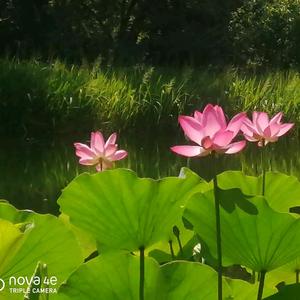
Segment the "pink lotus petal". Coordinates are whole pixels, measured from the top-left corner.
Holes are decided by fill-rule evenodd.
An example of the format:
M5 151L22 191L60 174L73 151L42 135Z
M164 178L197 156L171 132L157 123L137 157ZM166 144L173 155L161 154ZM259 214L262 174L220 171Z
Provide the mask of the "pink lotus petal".
M96 165L96 169L98 172L105 171L107 169L111 169L113 166L113 162L108 161L104 160L103 160L98 164Z
M216 112L218 118L222 129L226 129L227 124L226 121L226 120L223 109L219 106L217 104L214 108Z
M268 139L267 136L264 140L264 146L265 146L270 142L274 142L278 141L278 138L280 137L274 136L273 137L269 137Z
M126 157L127 157L128 154L127 151L123 150L118 150L118 152L117 150L111 158L114 161L120 160Z
M79 157L86 159L94 159L97 155L94 150L90 149L87 145L80 143L74 143L74 146L76 150L76 155Z
M97 131L98 132L92 132L91 135L91 143L90 141L91 149L92 149L96 152L100 154L103 153L104 149L104 140L103 136L101 132Z
M246 141L238 141L240 142L235 142L229 145L228 146L227 150L223 153L229 154L232 154L237 153L244 149L244 148L246 145Z
M212 147L213 143L212 139L208 136L206 137L204 137L201 142L202 147L205 149L210 149Z
M253 135L253 131L251 126L248 125L247 127L245 124L246 123L245 120L241 127L241 130L244 135L247 134L245 135L251 136ZM251 122L250 119L249 122Z
M255 142L259 140L258 139L252 136L250 136L244 133L244 135L245 139L251 142Z
M277 135L279 137L283 135L289 131L294 125L293 123L286 123L281 125L280 124L280 129Z
M203 137L203 128L197 120L191 117L187 116L179 116L178 120L184 132L189 139L194 142L198 144L200 144Z
M246 114L243 112L234 116L230 121L227 127L227 131L228 130L233 132L233 138L237 135L240 130L243 123L246 119ZM251 122L249 119L248 120Z
M210 153L210 152L199 146L193 146L184 145L180 146L175 146L171 147L171 150L176 153L183 156L188 157L203 156L204 156Z
M258 131L262 136L265 129L269 124L269 118L267 113L263 112L258 112L257 115L256 123L254 123Z
M100 165L100 163L96 165L96 170L99 172L103 171L102 166L102 162Z
M271 119L269 123L270 125L275 123L279 124L282 118L283 114L284 113L280 112L278 113Z
M256 111L255 110L252 114L252 120L251 124L252 122L255 127L256 127L257 121L257 120L259 113Z
M207 114L208 111L214 110L214 106L213 105L209 103L210 104L208 104L204 107L202 115L205 116L203 115Z
M204 110L203 115L203 125L205 129L205 136L209 136L212 138L215 134L215 133L221 129L222 129L222 120L220 120L213 106L211 105L207 105Z
M79 161L80 164L85 165L93 165L97 164L99 160L96 158L87 159L85 158L81 158Z
M203 124L201 125L206 126L207 124L207 116L210 114L214 114L216 119L217 117L217 115L213 105L211 104L207 104L204 109L202 115L202 122Z
M106 170L107 169L111 169L113 166L114 165L113 162L104 160L102 163L102 171Z
M227 145L232 141L233 137L233 133L234 132L226 130L228 131L220 131L216 133L213 139L213 144L221 148L226 146Z
M241 127L242 132L248 135L260 135L260 134L256 128L251 122L250 120L245 120L243 123L243 125Z
M194 117L201 125L202 123L202 113L196 110L194 113Z
M98 171L102 171L109 168L113 168L113 161L122 159L126 157L128 153L124 150L117 151L118 145L117 147L116 141L117 137L116 132L112 134L105 143L102 133L98 131L99 132L91 132L91 147L88 147L87 145L79 143L74 143L76 151L76 155L80 157L79 163L85 165L95 165L97 170Z
M110 159L112 155L113 156L117 150L117 145L115 144L108 144L105 149L104 156Z
M281 127L282 126L276 123L275 123L273 124L272 124L266 127L263 133L265 138L268 139L273 138L271 137L277 136L278 133Z
M107 140L105 144L104 148L108 146L110 144L114 144L116 143L117 135L118 134L115 133L111 134L109 138Z

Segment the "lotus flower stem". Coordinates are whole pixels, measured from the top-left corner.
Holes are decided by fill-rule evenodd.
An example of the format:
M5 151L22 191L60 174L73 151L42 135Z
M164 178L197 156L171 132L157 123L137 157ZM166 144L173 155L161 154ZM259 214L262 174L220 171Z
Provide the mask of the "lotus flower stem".
M299 283L299 278L300 270L296 270L296 283Z
M257 298L257 300L261 300L263 295L264 283L265 279L266 271L261 271L260 273L259 286Z
M145 261L144 252L144 248L143 246L139 248L140 252L140 278L139 295L139 300L144 300L144 289L145 271Z
M265 148L264 146L261 150L261 158L262 174L262 196L266 195L265 194L265 187L266 177L266 173L265 158L266 160L265 153Z
M221 233L220 212L220 206L218 194L217 177L216 172L213 179L214 189L215 206L216 226L216 231L217 251L217 259L218 263L217 267L218 275L218 300L222 300L222 258L221 237Z
M175 258L175 256L172 243L172 240L169 241L169 246L172 259L173 261Z
M177 238L180 251L180 254L183 255L183 249L179 235Z

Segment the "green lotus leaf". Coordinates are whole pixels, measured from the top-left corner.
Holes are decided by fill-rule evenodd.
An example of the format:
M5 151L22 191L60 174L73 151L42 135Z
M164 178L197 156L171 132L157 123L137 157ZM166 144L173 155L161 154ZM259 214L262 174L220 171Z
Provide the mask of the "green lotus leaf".
M130 254L110 253L105 253L93 259L79 267L78 270L71 275L66 284L62 285L56 299L65 300L139 300L139 257ZM146 257L145 260L145 300L158 300L165 299L164 294L164 284L160 272L159 266L154 259Z
M298 276L300 276L300 274L298 275L296 274L300 272L300 258L298 258L294 260L272 271L268 274L268 281L269 285L270 283L274 286L275 286L280 283L283 282L286 284L291 284L296 283L297 277Z
M193 232L185 228L182 220L176 227L174 226L171 233L169 233L168 239L160 241L160 242L153 245L148 249L149 256L153 257L160 263L165 263L171 261L175 259L190 259L193 254L193 249L198 242L198 241ZM173 250L173 255L171 254Z
M196 300L213 300L217 299L217 274L214 269L206 265L194 262L180 261L176 261L160 266L165 279L167 291L167 295L166 300L179 300L183 299ZM229 296L231 293L230 289L224 279L223 286L223 291L224 295Z
M257 296L259 283L258 282L255 284L251 284L243 280L226 278L226 282L229 286L231 291L229 296L225 299L228 300L234 299L241 300L256 300ZM277 291L277 289L265 284L263 292L263 297L266 297L273 294Z
M272 172L267 172L266 175L265 194L265 198L270 206L277 211L282 212L289 212L289 209L293 207L300 206L300 183L298 179L293 176L289 176L285 174ZM261 195L262 191L262 177L247 176L243 173L239 171L227 171L218 175L218 186L222 189L232 189L236 188L240 189L246 195Z
M14 224L8 221L0 219L0 238L1 242L0 253L0 274L4 273L7 265L8 265L24 242L27 236L21 232ZM10 294L5 287L5 278L0 277L4 282L4 284L1 280L0 286L1 291L0 294L0 300L9 299L16 299L14 296L10 298Z
M199 240L197 239L192 231L186 229L181 219L177 225L173 227L166 240L162 240L148 248L148 255L156 259L160 263L165 263L171 261L175 259L191 259L195 245L199 243ZM182 178L193 178L199 182L193 189L191 193L203 192L210 189L210 185L191 170L187 168L183 167L180 172L179 177ZM171 250L171 246L173 251L173 256Z
M62 285L55 300L139 300L139 257L126 253L105 253L84 264L75 271L70 277L66 283ZM146 257L145 262L145 300L181 300L185 299L194 300L213 300L217 299L217 273L209 266L198 263L183 261L175 261L164 265L160 267L153 259ZM245 295L254 294L253 290L257 290L257 285L253 285L239 280L230 280L230 285L224 278L223 287L224 299L250 300L250 298L244 297L243 289L247 290Z
M263 299L266 300L299 300L300 296L300 284L298 283L299 284L288 285L281 288L279 292L276 294L266 298Z
M54 276L57 278L57 284L52 288L57 288L83 261L81 252L72 232L67 229L64 224L55 217L51 215L43 215L35 213L31 211L26 211L18 210L7 203L0 202L0 218L1 222L8 221L14 224L15 230L21 238L21 242L13 246L6 256L1 256L4 260L0 266L0 278L6 282L6 289L0 293L0 299L24 299L23 293L17 294L10 294L8 290L8 282L10 277L25 277L30 278L34 272L39 261L40 262L46 264L49 277ZM29 285L19 286L11 286L12 287L21 287L25 288ZM6 232L5 237L9 236ZM2 240L1 242L1 250L2 249Z
M274 211L262 197L249 197L242 194L240 190L236 189L229 190L219 190L220 203L222 246L223 255L227 262L233 264L240 264L250 268L256 271L269 271L285 264L300 256L300 219L296 219L288 213L281 213ZM202 194L197 194L192 197L187 205L184 215L194 226L194 230L198 233L200 237L208 246L212 253L216 253L216 242L214 198L212 190Z
M161 266L161 267L167 286L167 296L166 300L179 300L183 299L196 300L213 300L217 299L217 274L215 270L208 266L203 264L193 262L181 261L175 261ZM231 279L223 277L223 300L231 300L235 299L240 300L251 300L256 299L258 284L251 284L241 280ZM276 291L273 289L265 288L264 293L265 296L273 294Z
M48 294L36 293L36 290L49 287L49 283L47 286L46 282L48 281L47 265L40 262L37 265L33 275L32 274L32 278L37 277L41 279L35 283L34 279L28 287L28 291L25 296L23 300L46 300L50 299Z
M115 169L91 175L86 173L80 175L66 187L58 201L61 211L70 217L70 222L92 234L96 239L102 251L106 249L125 249L131 251L137 250L141 247L148 247L161 240L167 239L170 232L175 224L180 222L185 203L201 180L198 176L187 176L185 179L176 177L171 177L160 180L155 180L147 178L138 178L134 172L124 169Z
M70 223L69 218L66 214L61 214L60 213L59 218L73 233L76 238L81 249L83 254L83 257L86 258L88 257L97 250L96 242L92 235Z
M16 253L22 245L23 244L26 237L18 228L18 227L11 223L11 222L1 219L0 220L0 238L1 242L0 253L0 274L4 273L7 266Z
M192 180L198 184L195 184L193 188L190 192L190 194L194 194L196 193L208 191L210 188L211 190L211 183L207 182L196 173L186 167L182 167L179 174L179 178L185 178L191 180Z

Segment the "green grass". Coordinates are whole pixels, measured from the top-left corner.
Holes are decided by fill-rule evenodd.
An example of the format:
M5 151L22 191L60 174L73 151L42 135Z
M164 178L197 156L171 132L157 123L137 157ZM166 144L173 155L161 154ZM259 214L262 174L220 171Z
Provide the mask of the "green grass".
M300 123L300 81L299 74L294 70L273 72L256 75L230 69L223 71L217 71L213 69L173 68L158 68L143 66L102 68L96 64L92 66L68 66L61 62L55 61L47 64L34 60L24 61L0 59L0 132L25 134L29 133L60 132L76 131L85 128L104 128L112 130L141 129L170 128L176 126L178 114L184 113L189 114L196 108L201 109L208 102L221 104L229 115L239 111L263 110L272 113L283 111L288 119Z

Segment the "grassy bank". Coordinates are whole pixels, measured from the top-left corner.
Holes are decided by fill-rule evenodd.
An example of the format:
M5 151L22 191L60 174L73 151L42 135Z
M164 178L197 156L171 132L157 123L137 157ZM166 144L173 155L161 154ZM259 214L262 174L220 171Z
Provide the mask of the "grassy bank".
M199 70L188 68L178 69L137 66L122 68L101 68L96 64L92 66L68 66L58 61L47 64L33 60L27 61L22 61L2 59L0 63L0 121L2 133L32 134L57 131L66 132L80 130L84 128L132 129L140 127L150 129L166 127L170 128L176 125L177 115L181 113L189 113L196 108L201 109L206 102L220 103L228 113L232 113L243 110L250 111L254 109L263 110L273 113L280 110L285 112L286 118L300 123L300 80L299 75L296 71L280 72L273 72L257 75L252 75L230 69L225 71Z

